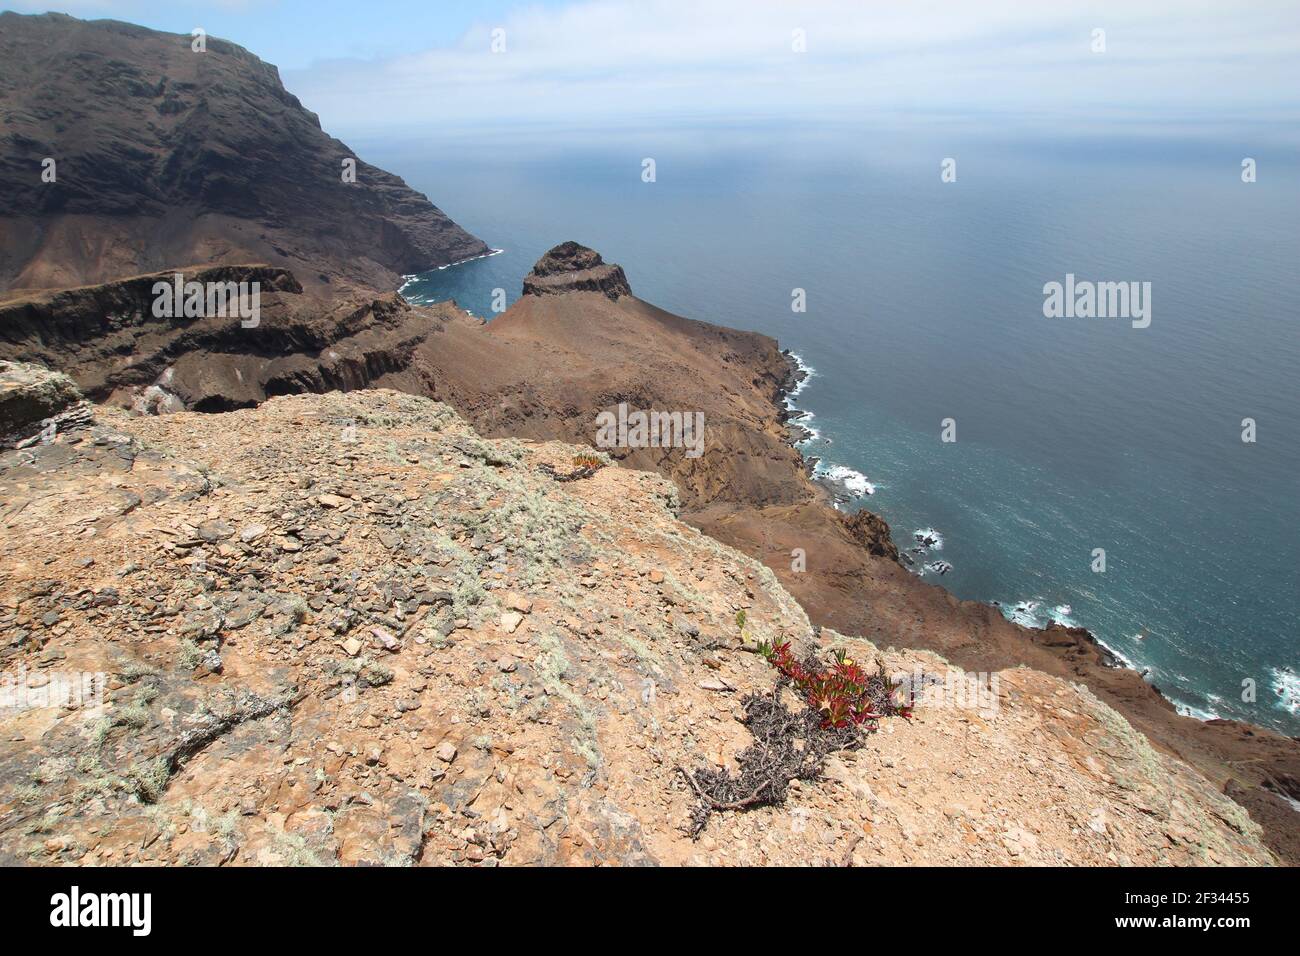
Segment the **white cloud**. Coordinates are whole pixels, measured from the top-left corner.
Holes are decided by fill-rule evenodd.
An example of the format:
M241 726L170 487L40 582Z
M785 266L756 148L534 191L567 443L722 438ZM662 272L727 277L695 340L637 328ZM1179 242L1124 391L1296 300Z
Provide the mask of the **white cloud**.
M355 132L434 124L444 127L494 127L517 124L603 125L695 116L788 120L819 117L861 119L887 112L995 113L1068 117L1297 115L1296 65L1300 60L1300 13L1294 2L1260 0L1245 7L1229 2L1014 0L896 2L841 0L797 3L772 0L604 0L520 10L499 23L477 23L453 46L382 60L323 62L285 75L290 86L330 127ZM504 28L508 52L490 53L492 28ZM808 53L791 52L791 31L806 30ZM1092 29L1106 30L1106 53L1090 51Z

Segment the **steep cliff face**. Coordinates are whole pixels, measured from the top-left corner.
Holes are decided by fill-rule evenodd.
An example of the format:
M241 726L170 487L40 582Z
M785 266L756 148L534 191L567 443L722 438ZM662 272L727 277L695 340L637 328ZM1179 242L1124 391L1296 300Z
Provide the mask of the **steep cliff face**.
M606 264L598 253L573 241L567 241L549 250L535 265L532 271L523 280L523 295L553 295L579 291L598 292L615 301L621 296L631 295L631 290L621 266Z
M256 404L274 394L359 388L381 383L419 393L428 391L432 385L411 367L416 347L437 327L436 321L416 312L396 293L377 296L357 290L327 302L305 295L294 275L280 268L256 264L190 268L0 301L0 359L39 364L68 374L91 399L129 406L171 397L171 407L216 411ZM216 315L204 304L203 315L157 315L158 289L174 289L179 274L184 287L256 290L257 315L247 319L232 306ZM183 303L183 293L167 300Z
M257 261L294 269L309 288L345 282L387 291L404 275L490 251L399 178L360 160L345 144L321 131L319 119L283 88L276 68L234 44L208 37L205 52L194 52L190 36L167 34L115 21L83 21L56 14L29 16L0 14L0 183L0 288L51 288L103 282L123 276L196 263ZM355 182L344 182L344 160L355 160ZM46 159L53 160L54 182L43 181Z
M608 465L568 481L578 445L480 438L447 406L390 390L274 398L253 410L131 418L116 409L26 449L0 452L0 671L9 703L0 709L0 862L54 864L942 864L1270 864L1256 824L1194 770L1154 749L1115 712L1082 687L1021 667L986 677L977 693L948 694L965 678L935 654L891 651L860 638L817 630L768 569L679 521L674 487L658 475ZM921 675L913 718L894 718L826 761L822 775L792 785L784 802L713 814L696 840L689 831L699 797L686 776L731 766L752 735L741 718L746 694L770 695L775 675L753 649L757 641L788 641L827 660L835 649L888 674ZM60 693L68 674L104 677L69 704ZM806 706L786 690L781 699L796 712Z

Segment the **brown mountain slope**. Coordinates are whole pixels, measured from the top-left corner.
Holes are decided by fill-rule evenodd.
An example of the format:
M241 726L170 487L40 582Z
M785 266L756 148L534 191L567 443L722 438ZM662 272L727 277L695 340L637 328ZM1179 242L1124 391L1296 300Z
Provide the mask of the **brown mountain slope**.
M385 291L395 288L399 276L488 252L484 243L467 233L398 177L356 159L356 182L344 183L342 161L356 157L345 144L321 131L319 120L282 86L276 68L234 44L208 37L206 52L193 52L192 37L162 33L116 21L83 21L57 14L34 16L0 13L0 200L0 288L53 288L104 282L124 276L197 263L261 262L293 269L308 290L342 281ZM54 159L56 182L41 181L44 159Z
M286 865L290 864L1103 865L1272 864L1257 825L1192 769L1157 751L1088 690L1023 667L1000 674L976 707L923 691L912 718L889 717L855 749L832 753L821 778L796 781L779 804L712 814L696 841L689 830L697 799L684 776L730 765L752 737L740 719L746 694L771 692L774 672L750 649L757 640L793 640L828 657L835 648L891 674L925 671L936 690L959 675L932 653L883 651L863 639L813 630L806 615L764 567L677 520L664 478L605 466L582 480L556 481L581 448L554 443L481 440L445 405L388 390L278 397L253 410L131 418L114 409L48 443L0 453L0 626L0 666L38 678L0 713L0 864ZM103 674L102 695L61 707L55 679L67 673Z
M705 454L692 460L680 449L612 449L611 455L630 467L652 469L672 478L681 491L685 521L769 566L816 623L881 644L934 650L969 671L985 672L1023 665L1086 684L1161 748L1184 759L1249 810L1265 826L1268 843L1285 861L1300 862L1300 817L1280 794L1300 800L1300 741L1233 721L1204 722L1182 716L1134 671L1119 668L1085 630L1054 627L1041 632L1010 623L991 605L959 600L940 587L926 583L897 563L887 525L878 519L852 522L809 480L798 453L787 444L780 397L791 382L791 367L773 339L672 316L632 296L583 291L554 294L526 296L487 325L445 304L437 309L444 326L417 349L417 360L442 397L486 434L527 436L594 444L596 415L622 401L637 409L704 411L706 423ZM806 555L806 570L795 570L795 549Z
M483 434L596 444L596 416L623 403L631 409L704 414L705 442L699 458L680 448L613 448L609 453L625 465L671 476L680 491L685 519L710 535L764 562L807 610L814 623L889 645L935 650L966 670L989 672L1022 665L1085 684L1164 751L1184 760L1252 813L1271 849L1287 862L1300 860L1300 817L1278 794L1300 795L1300 742L1244 724L1183 718L1134 672L1118 669L1084 631L1033 631L1011 624L992 607L955 598L900 567L884 521L849 518L828 505L788 442L780 400L794 372L774 340L758 334L725 329L666 313L626 292L623 274L576 253L554 257L572 262L575 281L566 285L563 270L548 273L544 294L527 294L506 313L488 324L448 304L415 309L395 295L375 300L331 339L325 319L294 307L294 292L278 296L283 315L272 310L264 349L247 332L202 319L192 332L166 323L129 324L126 352L117 353L94 334L68 333L44 296L45 319L25 319L27 333L0 350L0 359L63 337L59 359L87 391L102 397L106 383L140 388L151 376L191 407L217 409L258 402L273 394L379 384L441 398L463 413ZM126 376L120 367L145 342L155 343L152 359ZM117 289L59 293L79 302L124 294ZM806 555L806 570L796 570L791 559L798 548ZM31 310L32 303L10 303L5 308ZM591 292L594 267L603 286Z

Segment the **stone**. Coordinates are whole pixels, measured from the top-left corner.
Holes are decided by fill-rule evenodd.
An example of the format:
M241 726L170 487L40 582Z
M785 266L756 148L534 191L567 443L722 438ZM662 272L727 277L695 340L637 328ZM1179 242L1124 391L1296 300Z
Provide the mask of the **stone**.
M516 611L508 612L502 614L500 620L500 627L508 634L513 634L523 622L523 614Z
M54 416L82 398L81 393L75 383L65 374L48 370L38 365L0 360L0 438L15 435L24 435L36 431L43 420Z
M530 274L524 278L523 295L558 295L576 291L599 292L614 301L631 294L629 285L621 267L614 264L605 264L598 253L573 241L568 241L554 247L538 260Z
M199 537L203 540L210 543L226 540L234 535L234 528L226 521L219 519L212 519L199 524L197 531Z
M400 648L400 641L384 628L377 625L370 628L371 632L383 649L391 653L396 653Z
M443 762L449 764L454 761L457 754L457 748L449 742L442 742L435 751L435 756Z
M351 657L355 657L359 654L363 647L363 643L354 637L349 637L343 642L342 646L345 652Z
M700 630L698 626L681 616L675 616L673 623L674 628L681 634L688 637L696 637L700 634Z

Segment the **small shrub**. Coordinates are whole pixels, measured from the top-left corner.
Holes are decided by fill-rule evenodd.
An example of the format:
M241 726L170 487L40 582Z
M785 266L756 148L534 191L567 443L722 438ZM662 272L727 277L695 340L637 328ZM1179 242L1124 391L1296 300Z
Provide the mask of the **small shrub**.
M140 729L146 726L150 720L150 715L147 705L138 700L123 708L116 714L113 721L114 725L127 727L133 729Z
M190 670L196 669L204 660L205 653L196 642L189 638L182 638L178 659L183 668Z
M790 650L790 642L777 645L765 643L759 645L759 652L792 686L821 718L823 729L835 728L872 722L872 728L884 716L912 717L912 706L895 703L894 696L900 685L886 676L882 665L875 674L869 674L842 651L836 651L834 664L826 670L813 658L801 663L796 660Z
M157 676L158 672L157 668L149 664L138 662L129 662L121 669L121 676L124 682L129 683L134 683L143 678Z
M155 803L165 790L171 775L171 765L165 758L157 757L134 765L130 768L125 783L128 790L136 794L143 803Z
M691 813L691 835L697 838L714 812L746 809L785 803L792 779L811 781L820 778L826 757L834 752L861 748L865 733L874 731L884 716L911 717L911 705L896 704L893 698L899 686L884 675L883 667L871 675L840 651L831 667L826 669L813 657L797 662L788 643L759 645L760 654L779 672L777 683L769 695L750 694L743 699L744 722L754 742L737 755L738 774L708 766L692 771L678 767L697 797ZM805 708L792 712L781 699L781 689L788 685L808 703ZM737 615L737 623L743 627L743 611Z

